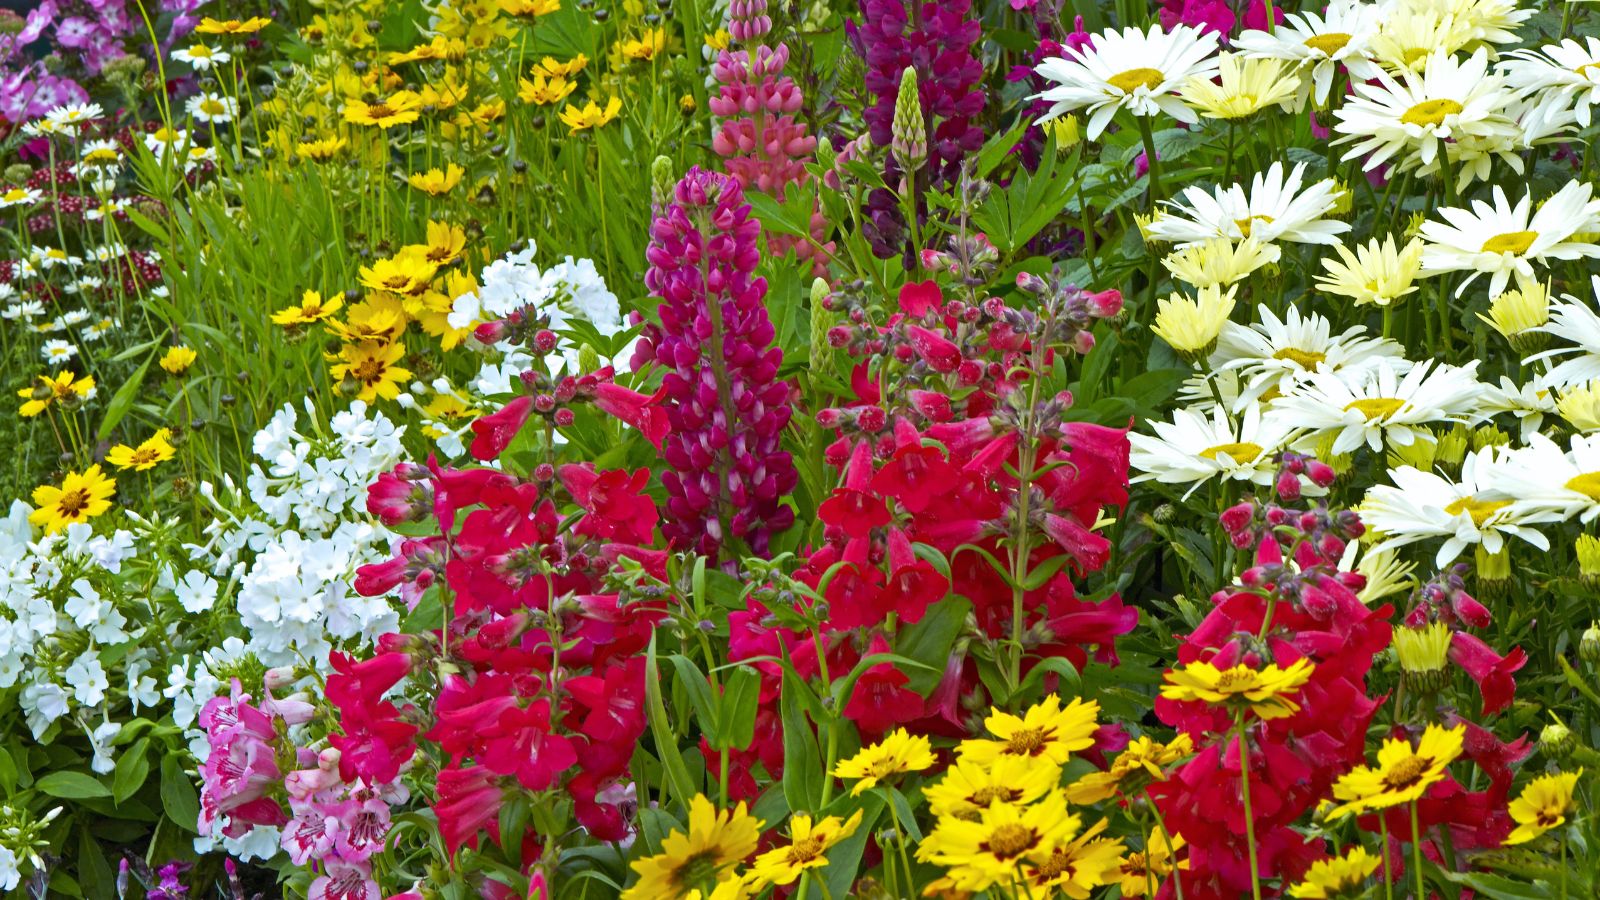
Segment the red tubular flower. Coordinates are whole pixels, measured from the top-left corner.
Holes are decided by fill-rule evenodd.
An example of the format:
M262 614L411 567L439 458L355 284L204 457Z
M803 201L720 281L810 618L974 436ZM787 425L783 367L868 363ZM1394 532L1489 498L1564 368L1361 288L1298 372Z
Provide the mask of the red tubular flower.
M857 681L843 713L865 735L879 735L898 725L919 715L922 707L922 697L905 686L910 679L890 662L882 662L868 668ZM875 636L867 652L868 656L890 652L891 647L880 633Z
M557 471L562 484L587 514L577 526L578 533L589 536L635 543L648 543L651 539L658 515L654 502L642 492L650 479L650 469L642 468L630 474L624 470L596 471L592 464L564 464Z
M381 697L410 671L410 658L404 653L386 653L358 663L348 656L336 651L329 656L335 673L327 678L326 697L339 709L342 734L329 735L330 743L340 751L340 775L347 783L360 778L371 784L387 784L398 776L400 768L415 752L414 737L418 729L414 724L401 720L401 710Z
M904 531L895 527L888 532L889 575L879 604L896 613L901 621L911 623L919 622L929 606L943 598L948 593L949 583L930 563L916 556Z
M437 801L432 808L438 819L440 831L449 853L454 856L464 844L477 847L479 835L486 829L497 843L500 839L497 817L505 799L501 781L493 772L482 766L466 768L452 766L441 770L436 778Z
M1449 654L1450 660L1463 668L1478 685L1483 701L1482 716L1488 716L1507 708L1512 702L1516 686L1513 675L1527 663L1527 654L1520 648L1513 648L1511 652L1502 657L1480 639L1461 630L1453 633Z
M666 394L664 387L652 395L644 395L604 380L594 388L594 402L597 408L639 430L657 450L661 449L662 443L671 428L669 417L661 404Z
M514 439L533 411L533 398L525 395L514 398L498 411L474 420L471 424L475 437L470 449L473 456L480 460L491 460L497 458Z

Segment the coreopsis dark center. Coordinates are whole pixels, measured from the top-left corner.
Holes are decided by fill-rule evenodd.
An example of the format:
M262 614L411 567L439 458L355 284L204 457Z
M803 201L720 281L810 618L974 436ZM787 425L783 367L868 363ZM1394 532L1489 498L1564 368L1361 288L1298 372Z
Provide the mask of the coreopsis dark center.
M1401 122L1418 126L1435 127L1442 125L1448 116L1458 114L1464 110L1463 105L1447 97L1424 101L1413 106L1401 115Z
M1038 834L1033 828L1017 823L1007 823L996 828L990 833L988 839L979 844L979 849L1003 861L1017 858L1033 848L1038 843Z
M377 103L368 107L368 114L370 118L377 120L385 119L392 116L396 113L386 103Z
M382 381L387 370L387 364L381 359L374 357L368 357L352 365L350 369L351 376L369 386Z
M1126 93L1130 94L1140 87L1150 90L1154 90L1165 80L1165 76L1160 70L1147 67L1129 69L1107 79L1108 83Z
M1415 785L1432 766L1432 759L1423 756L1411 755L1398 762L1384 774L1383 779L1385 786L1394 791L1403 791Z
M990 785L979 789L969 796L968 801L979 807L987 808L994 801L1015 802L1021 798L1021 790L998 785Z
M1011 754L1021 756L1034 756L1041 752L1050 739L1054 734L1054 728L1022 728L1014 732L1006 741L1006 751Z
M91 497L87 489L80 488L64 492L57 500L57 507L63 518L75 518L83 513L91 503Z
M814 861L821 856L824 849L824 842L820 837L811 836L792 844L785 858L790 865L802 865Z

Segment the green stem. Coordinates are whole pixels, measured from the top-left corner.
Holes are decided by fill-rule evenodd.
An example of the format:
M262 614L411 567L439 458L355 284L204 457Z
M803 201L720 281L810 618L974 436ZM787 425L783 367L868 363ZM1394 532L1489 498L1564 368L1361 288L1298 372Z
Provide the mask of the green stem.
M1136 117L1147 159L1148 173L1147 211L1153 211L1157 197L1161 193L1160 184L1160 168L1153 139L1153 134L1148 117Z
M1250 788L1250 769L1245 722L1245 711L1241 709L1236 714L1235 732L1239 748L1239 755L1241 770L1241 790L1245 816L1248 859L1251 875L1251 892L1252 900L1261 900L1257 851L1254 830L1253 813Z
M1385 895L1386 900L1392 900L1393 894L1393 874L1390 853L1387 823L1386 817L1380 811L1379 816L1382 863L1383 862Z
M1423 900L1426 896L1422 872L1421 835L1419 826L1417 801L1411 801L1410 806L1410 817L1412 832L1412 850L1414 875L1418 900Z

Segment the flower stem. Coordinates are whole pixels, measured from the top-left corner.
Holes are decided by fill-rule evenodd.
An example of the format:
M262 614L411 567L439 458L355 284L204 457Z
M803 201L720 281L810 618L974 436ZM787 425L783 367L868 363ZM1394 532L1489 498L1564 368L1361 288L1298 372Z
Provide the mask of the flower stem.
M1165 824L1164 819L1154 798L1150 794L1147 786L1145 795L1157 825L1158 831L1170 854L1171 875L1175 889L1177 900L1184 900L1184 893L1181 882L1179 863L1173 835ZM1149 847L1147 842L1146 849L1148 859Z
M1159 166L1151 128L1148 117L1136 116L1144 147L1147 161L1148 171L1147 211L1153 211L1157 196L1161 193Z
M1241 790L1245 816L1248 859L1250 868L1252 900L1261 900L1257 855L1249 778L1250 767L1245 724L1245 712L1241 709L1236 714L1236 724L1235 731L1238 744L1241 770Z
M1390 853L1387 823L1386 817L1380 812L1379 816L1381 847L1381 851L1384 873L1385 900L1392 900L1393 894L1393 874Z
M1412 849L1414 876L1416 884L1417 898L1425 898L1426 896L1422 873L1421 836L1420 832L1417 801L1413 800L1410 804L1410 817L1412 832Z

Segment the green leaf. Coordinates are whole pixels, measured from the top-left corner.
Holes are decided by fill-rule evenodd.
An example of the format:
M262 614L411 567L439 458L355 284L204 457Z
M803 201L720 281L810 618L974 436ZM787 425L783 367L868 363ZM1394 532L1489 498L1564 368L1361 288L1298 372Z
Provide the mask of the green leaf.
M682 802L687 803L696 793L693 782L671 731L662 698L659 668L656 647L656 633L652 633L646 656L646 711L656 748L672 790Z
M105 441L132 407L139 394L144 378L154 357L152 354L128 380L121 385L108 403L97 434L97 441Z
M174 823L190 832L197 832L200 809L198 798L193 782L183 768L178 754L170 751L162 756L160 794L162 806L168 818Z
M718 702L718 743L712 745L714 749L742 749L749 746L753 739L756 715L758 711L761 676L753 667L741 665L733 669L724 681L722 694Z
M142 787L151 770L147 751L150 743L149 738L142 738L121 754L116 764L112 780L112 792L114 800L119 803L130 797Z
M829 863L826 867L818 870L818 877L826 881L828 897L843 898L850 896L850 890L855 881L866 842L873 832L877 820L884 807L881 798L875 795L864 796L861 806L863 816L861 824L851 836L834 847L827 855ZM822 886L813 884L805 900L820 900L824 895Z
M795 675L791 667L785 666L780 701L780 715L783 727L782 735L784 754L782 784L785 797L791 809L809 809L820 801L825 777L829 777L822 770L822 761L815 733L802 708L801 692L809 692L809 688Z
M0 788L8 797L14 794L18 785L19 775L16 765L11 756L4 747L0 747Z
M1555 895L1548 889L1539 885L1520 882L1495 874L1480 872L1459 873L1437 870L1439 874L1451 882L1469 887L1476 893L1491 900L1551 900Z
M106 786L92 776L81 772L63 770L52 772L40 778L35 784L36 789L50 796L65 799L80 799L102 797L109 797L113 794Z
M972 604L962 597L949 596L930 607L919 621L902 627L896 639L895 650L900 654L928 666L927 670L908 672L908 687L926 697L937 685L948 663L951 650L964 625Z
M669 659L677 673L677 684L685 689L694 708L696 717L704 733L713 746L719 748L721 739L717 700L712 693L708 678L691 659L680 654L674 654Z
M87 897L108 897L115 896L115 874L107 857L107 853L99 846L88 828L81 828L80 833L80 858L77 862L76 873Z

